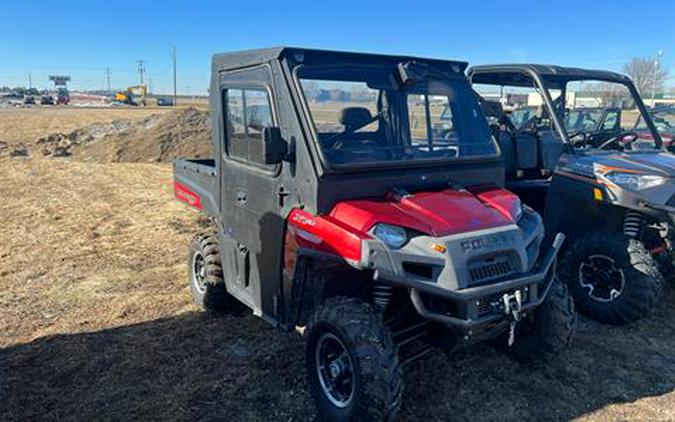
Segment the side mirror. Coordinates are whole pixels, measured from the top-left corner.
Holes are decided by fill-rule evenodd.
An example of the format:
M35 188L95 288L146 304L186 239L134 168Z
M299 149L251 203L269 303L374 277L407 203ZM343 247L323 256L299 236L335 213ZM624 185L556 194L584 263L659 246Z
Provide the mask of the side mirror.
M286 156L287 152L287 143L282 139L280 127L265 127L262 131L262 156L264 164L280 164Z

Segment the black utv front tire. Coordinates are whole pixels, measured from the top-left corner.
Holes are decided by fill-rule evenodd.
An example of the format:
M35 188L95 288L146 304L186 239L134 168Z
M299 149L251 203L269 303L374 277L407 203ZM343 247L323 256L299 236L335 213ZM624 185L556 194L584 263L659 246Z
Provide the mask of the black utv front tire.
M642 243L617 232L603 232L580 238L574 241L567 250L560 262L558 274L562 281L567 284L580 312L600 322L616 325L623 325L640 319L648 314L654 306L661 291L663 280L656 263L649 252ZM603 272L612 274L620 280L621 289L612 289L607 299L601 296L586 278L596 277L601 282L608 277ZM600 268L603 264L607 269ZM593 272L598 275L588 274Z
M203 233L194 237L190 244L187 258L188 268L188 279L194 303L207 310L222 310L228 307L231 300L224 283L222 267L216 235L213 233Z
M566 286L555 279L544 302L529 315L517 323L515 331L515 342L511 347L507 344L509 332L498 339L500 348L518 360L547 359L559 355L571 344L576 327L577 317L573 300Z
M331 298L316 310L307 328L306 359L309 389L314 399L319 419L331 421L378 421L394 419L401 403L403 385L401 368L397 354L397 349L388 330L383 323L380 316L373 307L357 299L339 298Z

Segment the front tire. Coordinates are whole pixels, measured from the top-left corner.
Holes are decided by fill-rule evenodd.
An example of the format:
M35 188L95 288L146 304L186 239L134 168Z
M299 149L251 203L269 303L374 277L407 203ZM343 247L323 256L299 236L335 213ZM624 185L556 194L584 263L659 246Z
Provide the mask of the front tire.
M349 421L393 420L400 406L403 386L401 370L396 348L389 331L384 325L379 315L373 307L357 299L339 298L331 298L318 308L311 319L308 327L306 349L306 360L309 388L316 404L319 418L331 421Z
M203 233L194 237L189 247L187 260L188 266L188 279L194 303L207 310L222 310L228 307L230 301L230 297L226 290L217 240L215 233Z
M638 320L647 315L654 306L662 288L663 279L654 260L642 243L617 232L604 232L577 239L567 250L559 266L559 276L569 287L578 309L582 313L600 322L618 325L622 325Z

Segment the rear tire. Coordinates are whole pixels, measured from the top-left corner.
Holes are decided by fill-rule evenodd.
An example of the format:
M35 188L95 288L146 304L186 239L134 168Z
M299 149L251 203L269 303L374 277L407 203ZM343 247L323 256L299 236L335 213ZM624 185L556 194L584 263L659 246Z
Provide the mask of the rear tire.
M319 419L331 421L349 421L393 420L400 407L403 387L402 374L396 348L389 331L385 326L375 308L356 299L340 298L331 298L318 308L311 319L307 329L306 360L309 389L314 399Z
M227 293L223 277L223 273L217 240L215 233L205 233L195 236L190 244L187 260L188 266L188 279L194 303L207 310L222 310L228 307L231 301L231 296Z
M626 324L640 319L648 314L654 306L662 288L663 280L656 263L642 243L617 232L603 232L577 239L567 250L559 265L559 276L569 287L578 309L582 313L600 322L618 325Z
M517 323L515 331L515 343L511 346L507 345L508 332L503 336L499 338L499 348L519 360L531 360L537 358L547 359L559 355L571 344L576 327L577 315L574 306L574 302L566 286L555 279L544 302L523 320Z

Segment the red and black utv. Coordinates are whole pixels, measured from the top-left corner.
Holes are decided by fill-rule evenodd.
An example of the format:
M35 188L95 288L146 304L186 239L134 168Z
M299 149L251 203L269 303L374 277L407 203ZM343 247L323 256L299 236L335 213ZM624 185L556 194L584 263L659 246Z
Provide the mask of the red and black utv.
M506 186L543 215L547 233L563 232L568 238L558 266L560 279L568 285L580 312L604 323L625 324L644 317L654 306L662 289L663 275L671 279L675 271L675 158L662 150L662 140L631 79L614 72L535 64L498 64L472 67L468 75L492 124L492 131L499 143L506 163ZM533 105L539 106L540 112L532 118L530 124L518 127L512 124L508 112ZM633 125L638 115L643 123L640 132Z
M663 145L663 149L675 154L675 107L671 106L659 106L649 109L649 114L661 138ZM648 145L654 140L648 126L643 118L639 116L634 125L634 129L638 136L638 141L643 141Z
M331 420L368 420L394 417L401 403L403 365L437 346L449 351L464 344L491 339L524 358L559 352L569 343L576 320L568 290L554 278L556 254L563 241L562 234L542 248L543 226L540 217L503 186L503 163L479 105L463 73L466 63L419 58L287 48L275 48L214 55L211 88L214 159L179 159L174 162L175 196L213 218L214 230L197 236L188 249L189 283L195 301L206 308L222 308L234 298L280 329L302 331L305 337L308 382L321 417Z

